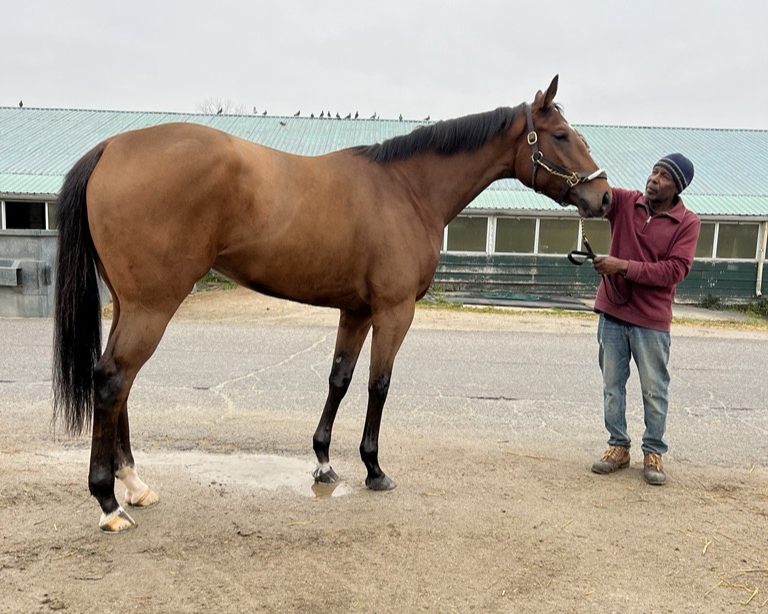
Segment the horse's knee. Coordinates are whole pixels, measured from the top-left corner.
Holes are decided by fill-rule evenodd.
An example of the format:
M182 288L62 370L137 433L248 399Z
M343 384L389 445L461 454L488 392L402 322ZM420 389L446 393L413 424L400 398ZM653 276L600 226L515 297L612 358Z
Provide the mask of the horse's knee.
M335 357L334 362L329 378L329 385L331 389L341 393L343 395L347 390L351 382L354 370L354 363L346 353L341 352Z

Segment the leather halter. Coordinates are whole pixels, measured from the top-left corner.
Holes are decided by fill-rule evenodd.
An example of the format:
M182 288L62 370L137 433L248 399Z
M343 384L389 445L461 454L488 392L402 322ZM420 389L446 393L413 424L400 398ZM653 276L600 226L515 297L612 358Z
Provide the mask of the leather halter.
M532 172L531 187L534 191L539 192L536 188L536 173L540 166L551 174L565 179L566 183L556 202L561 205L570 189L581 183L586 183L598 178L607 179L607 172L603 169L598 169L593 172L584 171L580 172L572 171L561 166L544 157L538 146L538 136L533 123L530 103L526 104L527 142L532 148Z

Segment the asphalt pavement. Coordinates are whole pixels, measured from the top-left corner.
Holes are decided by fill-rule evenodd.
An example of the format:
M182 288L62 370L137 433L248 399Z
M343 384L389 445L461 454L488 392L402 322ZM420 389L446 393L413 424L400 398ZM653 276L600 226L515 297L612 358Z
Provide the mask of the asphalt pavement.
M437 438L445 436L516 441L553 452L565 445L583 455L585 464L602 451L606 437L602 426L601 391L594 326L583 324L555 332L494 330L441 330L414 328L407 337L396 362L381 433L382 448L386 448L389 430L404 429ZM306 425L307 452L311 452L311 437L325 399L335 337L334 326L249 323L202 323L172 321L155 355L138 375L129 401L134 447L163 439L190 448L200 441L228 441L233 447L255 449L270 436L270 421L289 417ZM765 352L768 332L708 329L673 332L671 401L668 428L671 459L677 462L749 467L768 463L768 387L765 383ZM57 445L51 433L51 319L0 319L0 441L5 448L26 438L44 438ZM369 339L336 423L361 434L365 415ZM630 434L639 448L642 431L642 405L635 372L628 389Z

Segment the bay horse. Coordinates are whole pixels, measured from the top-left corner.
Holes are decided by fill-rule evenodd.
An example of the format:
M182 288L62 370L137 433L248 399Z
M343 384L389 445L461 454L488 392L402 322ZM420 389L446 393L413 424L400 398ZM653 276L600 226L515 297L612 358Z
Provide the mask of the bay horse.
M497 178L515 178L564 205L575 205L582 217L602 217L611 201L605 173L597 167L581 137L567 122L555 100L557 75L545 92L538 91L533 102L427 125L377 144L308 157L281 152L193 123L166 124L123 133L106 140L84 155L67 174L58 201L59 246L57 258L54 331L54 419L62 415L68 432L76 435L93 426L88 485L101 508L100 529L115 533L137 526L115 497L115 478L124 483L126 504L146 507L159 501L157 494L138 477L131 449L127 402L136 375L158 346L167 325L198 279L212 269L243 286L268 295L341 310L327 397L312 443L318 464L313 474L317 482L333 483L339 479L328 461L332 427L369 330L373 329L366 418L360 448L370 490L388 490L396 486L378 464L378 437L395 357L411 324L417 300L426 294L437 266L445 226ZM113 297L113 320L102 352L98 273Z

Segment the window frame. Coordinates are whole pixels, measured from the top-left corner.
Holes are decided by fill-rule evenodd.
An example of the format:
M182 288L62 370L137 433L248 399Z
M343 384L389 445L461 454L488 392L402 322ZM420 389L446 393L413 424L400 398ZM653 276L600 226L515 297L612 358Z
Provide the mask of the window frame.
M452 222L460 217L463 218L485 218L486 224L485 249L481 251L451 250L448 249L448 233L450 222L445 228L443 233L442 252L447 254L470 255L476 255L480 254L487 255L489 254L489 248L492 234L490 229L492 225L493 217L485 214L458 215Z
M6 231L7 230L16 231L35 230L56 231L58 228L51 228L50 214L49 210L52 205L55 211L56 200L47 199L43 200L24 198L0 198L0 230ZM21 203L29 205L43 205L43 218L44 228L40 229L30 228L7 228L7 216L6 203Z

